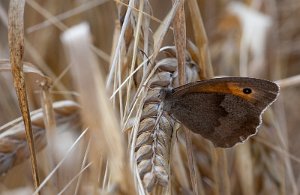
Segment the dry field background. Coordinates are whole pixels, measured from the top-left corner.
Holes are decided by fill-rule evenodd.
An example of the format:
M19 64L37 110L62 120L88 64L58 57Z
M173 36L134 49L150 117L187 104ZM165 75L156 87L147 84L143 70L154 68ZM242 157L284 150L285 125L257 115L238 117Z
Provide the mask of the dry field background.
M300 53L300 2L296 0L239 0L188 0L183 5L183 0L164 1L158 0L147 1L139 0L120 1L92 0L55 0L49 1L33 0L0 0L0 190L1 194L191 194L300 194L300 135L299 131L300 107ZM244 143L229 149L216 148L203 138L184 129L170 115L161 112L158 95L161 88L178 86L182 83L211 78L215 76L249 76L276 81L281 87L279 99L263 114L263 121L258 134ZM23 74L27 85L24 89Z

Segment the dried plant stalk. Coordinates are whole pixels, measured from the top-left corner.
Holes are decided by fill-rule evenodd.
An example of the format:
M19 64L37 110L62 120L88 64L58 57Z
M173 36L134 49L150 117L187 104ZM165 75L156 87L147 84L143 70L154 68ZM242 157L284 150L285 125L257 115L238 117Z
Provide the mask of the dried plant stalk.
M136 33L134 37L132 32L138 32L137 29L142 28L139 48L144 48L144 58L153 53L150 63L144 66L144 71L142 76L136 75L136 82L140 85L138 92L142 84L153 69L154 65L157 70L147 84L147 87L151 89L144 95L142 113L141 117L135 145L135 156L137 163L138 171L146 189L150 192L156 187L160 186L165 187L169 184L169 166L170 147L174 124L174 120L168 115L159 110L160 104L158 97L160 88L178 86L177 76L177 72L178 62L176 58L176 52L175 47L170 47L163 49L167 57L156 64L153 63L158 53L159 48L178 7L180 7L179 1L175 1L173 9L167 17L164 25L163 25L157 30L156 35L157 39L152 39L150 30L149 29L149 19L145 18L142 27L138 26L139 22L139 13L133 12L133 15L131 19L132 23L122 25L126 25L125 41L126 51L126 58L124 65L127 61L131 62L130 68L142 61L143 61L139 55L134 55L134 49L136 46L137 38ZM187 69L188 81L195 81L197 77L197 70L192 62L190 57L185 56L185 48L183 48L183 58L188 57L188 66L193 66ZM149 3L145 4L145 8L144 12L149 13ZM121 10L121 24L124 17L124 11ZM132 89L132 86L128 85L128 89ZM130 91L127 90L127 96L129 96ZM135 6L140 8L141 5L139 4ZM129 65L125 65L124 67L129 67ZM155 190L156 193L161 190ZM184 59L180 63L184 63ZM183 64L185 68L187 64Z
M10 62L12 66L12 73L14 82L14 86L16 90L23 119L26 133L26 137L30 152L31 164L32 168L32 172L34 183L35 189L40 185L35 152L34 139L32 129L30 116L25 84L23 68L24 41L24 27L23 20L24 14L25 0L10 0L9 11L8 36L10 51Z
M65 32L61 37L67 52L73 65L72 72L77 79L75 81L80 94L80 102L82 106L82 111L81 113L85 124L89 127L91 134L91 150L90 158L96 165L99 160L99 155L105 157L100 161L108 162L105 172L109 171L110 178L109 183L103 182L104 184L103 188L108 188L109 185L117 185L116 193L133 194L135 190L131 181L129 168L127 165L126 156L123 144L124 144L121 134L117 119L108 99L104 83L103 74L98 64L97 59L93 52L90 50L91 38L89 27L87 23L83 23L72 28ZM98 173L101 172L103 167L99 167L95 166L92 175L91 182L95 190L99 186Z
M177 66L178 62L176 58L176 52L175 47L169 47L164 49L167 57L157 62L156 66L157 70L152 79L148 83L149 91L148 91L145 99L137 137L137 140L135 148L139 174L143 181L147 191L151 192L156 185L165 187L168 185L170 177L170 167L169 163L171 142L175 121L166 113L159 109L160 105L159 95L160 89L168 87L174 87L178 86L177 71ZM190 57L186 57L187 61L185 65L187 74L186 79L190 82L197 79L197 69L194 62L192 61Z
M200 67L200 78L203 79L207 79L212 78L214 73L213 72L210 55L208 48L208 41L204 26L199 7L198 8L197 1L195 0L191 0L186 2L190 11L191 17L193 20L192 24L193 26L194 35L196 43L197 49L198 47L198 52L196 56L197 61L196 61Z
M199 135L192 133L192 145L195 161L195 175L200 177L197 186L200 194L298 194L300 188L299 169L298 130L298 98L300 94L295 87L300 83L297 65L300 58L297 52L299 48L297 41L300 34L296 16L300 4L293 0L288 4L284 1L202 1L190 0L185 3L187 14L187 31L193 35L196 46L189 53L200 68L200 79L213 78L210 59L212 61L216 75L239 75L238 65L241 56L248 56L248 61L243 61L243 69L255 70L256 74L249 74L253 76L279 79L283 76L288 78L276 81L281 87L281 95L273 106L276 116L270 120L269 109L264 114L264 120L257 135L245 143L226 150L215 148ZM54 1L39 6L34 0L27 0L27 7L35 11L26 13L26 24L33 24L44 20L46 21L28 28L25 41L26 49L26 58L36 64L53 79L57 77L51 70L57 73L66 62L60 49L60 43L55 36L68 29L67 23L75 23L86 19L93 28L93 41L99 48L108 51L111 46L110 39L113 26L113 14L109 17L103 15L102 7L115 9L114 4L120 5L120 20L116 29L116 42L111 51L111 65L107 88L113 94L111 98L113 108L120 116L119 122L122 130L126 129L129 139L131 158L135 154L140 156L138 164L141 171L137 173L133 169L139 194L145 194L138 175L144 176L153 169L158 173L155 180L148 179L148 183L155 183L151 194L192 194L192 186L196 183L190 180L192 166L188 162L187 144L185 143L183 131L174 132L172 138L174 143L169 166L167 160L170 137L169 127L173 121L162 114L162 121L156 121L160 113L157 93L161 87L167 87L173 82L171 87L179 85L174 70L185 59L178 59L183 56L174 54L185 52L170 48L164 50L166 56L161 60L162 55L158 54L162 44L168 44L182 40L180 35L173 40L172 33L178 31L174 25L182 0L174 0L173 7L171 1L166 1L128 0L105 1L92 0L87 3L75 1L61 5ZM29 151L26 145L24 127L22 119L18 119L19 131L16 123L10 127L0 131L0 172L4 173L15 165L29 157ZM114 183L110 171L104 167L109 163L101 160L95 172L94 164L82 175L88 177L92 174L98 174L99 181L93 190L108 186L110 190L100 189L102 194L106 192L113 194L120 189ZM76 160L72 159L72 167L66 162L55 171L61 176L54 187L48 182L45 190L52 188L72 191L68 184L64 186L69 180L66 175L73 177L73 173L77 170L75 164L81 160L82 155L76 155ZM6 92L11 88L1 86L3 92L0 105L2 112L2 122L15 115L16 98L13 102ZM51 136L45 135L44 126L38 127L34 118L32 129L36 150L40 150L41 145L48 143L58 146L57 142L50 141ZM263 28L249 28L247 20L251 18L251 24L261 24L260 16L267 18L272 26L266 33L261 33ZM9 179L17 169L13 169L4 179L0 191L4 194L3 187L8 190L19 181ZM3 1L0 5L0 20L7 26L6 8L10 1ZM153 73L153 69L159 63L159 67L150 82L154 89L145 89L146 82ZM163 187L165 169L172 172L167 175L170 184L167 193ZM240 40L250 37L254 35L247 52L242 51L245 44ZM0 60L0 72L11 69L9 62ZM43 74L23 63L23 72ZM7 58L5 40L2 35L1 56ZM78 78L72 74L66 74L64 78L68 87L71 80ZM59 93L67 91L61 82L56 82L55 86ZM90 180L83 179L78 188L79 195ZM34 106L41 100L31 95L30 104ZM232 16L232 5L237 6L235 11L241 11L239 16ZM1 75L1 83L9 83L10 78ZM45 161L38 165L44 169L49 165L49 159ZM54 13L64 10L70 10L55 16L50 14L48 8ZM58 149L54 158L64 154ZM27 88L35 88L35 83L27 84ZM110 56L106 54L104 58L106 64L109 60ZM152 16L150 2L153 7L155 18ZM152 28L152 24L158 24L160 28ZM62 115L60 119L64 120L70 116ZM208 51L208 38L211 53L212 59ZM86 13L82 11L98 6ZM51 112L50 101L46 108ZM5 26L1 31L3 36L6 31ZM79 122L67 119L67 123ZM132 158L132 163L136 164L136 159ZM153 37L151 30L156 30ZM92 151L96 146L91 144ZM82 165L89 163L83 160ZM154 151L156 156L152 162ZM256 61L258 56L262 61ZM105 63L102 67L107 70ZM105 175L98 172L105 171ZM33 80L30 74L28 79ZM247 16L251 10L252 15ZM207 30L208 37L204 34ZM153 128L158 123L157 129ZM10 182L8 187L5 182ZM288 97L289 101L284 100Z
M185 61L186 39L186 27L185 18L184 5L184 1L181 1L181 4L174 18L173 27L174 25L174 37L177 53L176 58L177 56L178 64L178 75L180 85L182 85L186 84L185 81ZM184 128L185 133L185 137L187 148L188 160L190 175L191 180L192 184L193 193L195 194L199 194L197 184L198 183L194 163L194 158L193 154L192 145L191 133L188 128Z

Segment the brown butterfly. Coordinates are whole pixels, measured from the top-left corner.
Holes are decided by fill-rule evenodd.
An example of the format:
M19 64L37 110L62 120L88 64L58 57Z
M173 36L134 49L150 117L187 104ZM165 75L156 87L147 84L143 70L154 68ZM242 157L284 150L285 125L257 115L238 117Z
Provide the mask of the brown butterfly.
M224 77L194 82L172 89L165 89L161 90L160 95L163 105L163 110L174 116L180 122L192 131L201 135L212 142L217 147L222 147L226 148L234 146L237 143L245 141L249 137L257 133L257 128L261 123L261 118L262 114L267 107L275 101L279 93L279 86L273 82L260 79L244 77Z

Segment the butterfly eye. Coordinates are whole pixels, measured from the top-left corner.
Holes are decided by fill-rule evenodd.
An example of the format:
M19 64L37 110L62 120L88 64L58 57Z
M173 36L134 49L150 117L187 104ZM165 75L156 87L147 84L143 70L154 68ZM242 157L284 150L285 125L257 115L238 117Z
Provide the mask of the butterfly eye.
M251 88L244 88L243 91L244 94L248 94L252 93L252 92Z

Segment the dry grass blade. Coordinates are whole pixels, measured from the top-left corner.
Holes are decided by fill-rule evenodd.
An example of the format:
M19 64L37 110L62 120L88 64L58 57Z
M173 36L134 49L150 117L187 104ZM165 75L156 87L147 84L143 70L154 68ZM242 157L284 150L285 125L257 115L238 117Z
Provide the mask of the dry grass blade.
M31 0L27 0L27 3L31 6L36 10L39 10L41 14L45 16L45 18L50 18L48 19L52 22L51 23L55 24L58 28L62 30L66 30L67 28L67 26L65 25L59 20L55 17L52 17L52 14L47 11L47 9L46 9L41 6L35 1Z
M82 107L82 114L84 122L89 126L92 140L91 141L91 159L95 162L97 162L100 154L104 156L103 161L108 160L108 169L110 173L110 180L109 185L114 185L119 193L126 193L130 194L134 193L130 177L130 172L126 163L126 157L120 130L119 126L107 96L101 69L98 68L98 64L95 55L90 49L91 39L88 25L86 23L77 26L65 32L62 37L63 42L73 65L72 72L77 80L75 80L80 94L80 100ZM94 174L91 179L95 189L98 185L98 179L97 170L99 167L95 166ZM102 186L105 189L109 186ZM97 152L100 150L101 153Z
M287 78L276 81L276 82L280 87L282 89L289 87L292 87L300 84L300 75L295 75L297 76L294 76Z
M54 16L52 16L48 15L49 18L43 22L40 23L32 26L26 29L27 34L28 33L32 33L38 30L40 30L49 26L50 25L56 25L54 24L58 21L61 21L71 17L77 14L79 14L100 5L105 3L108 0L91 0L93 1L89 1L73 9L58 15ZM37 7L36 5L35 7ZM39 8L38 10L40 10Z
M131 11L131 6L132 8L134 4L134 0L130 0L128 8L125 15L122 27L117 44L113 58L109 74L107 80L106 84L107 88L109 88L111 84L113 77L114 72L116 71L117 61L120 55L121 46L123 43L123 39L125 34L126 28L128 24L130 15L132 10Z
M15 88L18 96L19 104L23 118L26 133L26 137L30 152L31 163L32 167L32 175L34 179L34 185L36 189L39 185L39 177L37 168L37 164L35 151L34 140L32 129L30 116L26 91L23 68L24 41L24 23L23 25L24 18L24 14L25 0L11 0L10 3L9 10L8 35L10 50L10 62L12 66L12 72L14 83Z
M47 138L53 138L56 131L56 123L54 115L53 104L53 102L50 90L51 84L48 82L42 82L40 85L42 89L42 101L44 116L45 123L48 135Z
M213 194L217 195L242 194L299 194L300 186L300 135L299 126L300 106L299 101L300 65L300 26L298 21L300 3L296 0L282 1L190 0L186 1L180 0L165 1L133 0L90 0L62 1L13 0L0 2L0 127L0 194L137 194L141 195L186 194ZM229 76L247 76L274 80L280 87L280 97L263 113L263 121L257 134L244 143L227 150L216 148L202 136L189 131L186 135L184 127L164 110L159 91L164 88L172 88L201 79L211 79L214 75L218 77ZM25 125L19 107L27 109L21 98L27 98L30 109L31 125L37 158L39 175L42 182L35 191L30 160L30 150L26 141ZM18 76L20 81L18 91L22 91L25 77L27 94L15 92L11 72ZM83 22L88 23L90 28L69 28ZM71 101L60 101L77 98L81 106ZM185 102L200 106L206 102L192 102ZM19 10L12 10L9 5L15 4ZM216 110L210 107L204 111L212 113ZM212 119L216 124L224 119ZM232 113L239 107L232 106Z
M176 49L176 57L178 61L178 69L179 77L178 75L180 85L184 85L186 83L185 80L185 63L186 39L186 27L185 18L184 5L184 1L181 1L178 9L174 18L173 24L174 28L174 38Z
M253 165L250 159L251 159L250 143L245 143L245 144L238 146L238 148L236 150L237 154L236 157L237 171L239 175L241 185L242 193L248 195L254 195L254 188L253 190L254 184Z
M60 19L54 16L35 1L29 0L27 0L28 5L29 5L37 11L46 18L53 24L62 31L67 30L68 28L68 26L63 23ZM92 45L91 46L92 50L103 59L107 61L109 61L109 57L106 53ZM90 7L94 6L99 5L99 2L93 2L88 6ZM25 41L27 45L30 45L26 40ZM42 67L46 69L48 68L46 67ZM80 11L80 8L79 10L76 11ZM99 1L101 0L96 0ZM103 3L105 2L100 2ZM85 5L87 5L86 3ZM65 15L64 17L66 17Z
M188 8L189 8L192 20L193 29L194 33L193 32L196 41L196 45L199 53L196 55L198 59L197 58L197 62L200 67L200 79L208 79L213 77L213 70L212 68L210 54L208 48L208 41L200 11L196 0L189 0L191 1L187 1Z
M90 163L86 165L83 167L82 168L78 174L63 188L58 194L58 195L62 195L70 185L70 184L79 178L80 178L80 177L85 170L86 172L86 169L92 165L92 162L90 162Z
M160 48L161 48L162 44L163 41L166 34L177 11L180 6L180 2L182 1L176 0L175 0L172 6L172 8L169 12L165 18L163 22L156 31L153 36L154 44L153 60L150 62L154 63L153 62L156 58ZM152 67L150 65L149 69L154 67Z
M37 67L31 64L32 63L24 62L23 67L24 74L25 73L31 73L36 74L43 78L44 79L48 79L48 77L43 74L40 70L36 68ZM1 70L6 71L12 71L12 67L9 61L10 60L0 60L0 72Z
M45 81L40 83L41 91L41 96L42 108L44 116L44 121L48 146L48 166L51 171L54 167L57 158L55 154L56 154L55 145L57 138L58 134L57 133L57 126L55 118L55 113L54 113L52 96L50 92L51 83L47 81ZM50 185L54 186L58 181L58 177L56 174L55 181Z
M174 28L174 39L176 47L176 57L178 61L178 74L179 84L182 85L186 84L185 77L185 61L186 55L185 57L186 45L186 27L185 18L184 5L184 1L181 1L181 4L174 18L173 24ZM194 158L193 154L192 145L191 132L186 128L184 128L185 132L185 136L187 148L188 160L189 167L192 184L193 191L195 194L199 194L197 185L198 181L196 174L194 162Z
M61 160L47 176L43 181L39 187L37 188L33 194L33 195L37 195L40 191L46 184L50 179L52 176L58 169L63 163L67 158L69 156L67 155L71 153L71 152L79 142L86 134L88 131L88 129L85 129L75 141L72 145L68 150L66 154L62 160L61 158Z
M140 11L138 14L136 27L136 31L134 34L134 38L132 58L130 66L130 70L129 74L132 74L134 71L135 66L137 57L138 48L138 44L140 40L141 32L141 28L143 20L143 15ZM125 104L125 108L124 113L126 114L129 108L129 101L131 98L130 94L132 87L133 80L132 77L129 77L129 79L127 87L127 93ZM144 9L144 1L140 1L139 5L139 9L142 10Z

